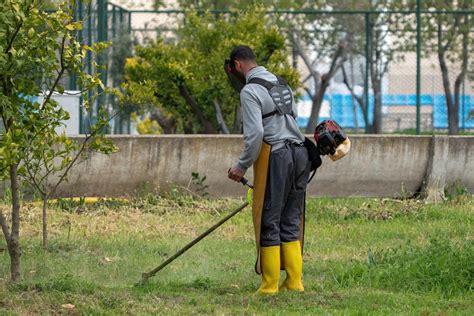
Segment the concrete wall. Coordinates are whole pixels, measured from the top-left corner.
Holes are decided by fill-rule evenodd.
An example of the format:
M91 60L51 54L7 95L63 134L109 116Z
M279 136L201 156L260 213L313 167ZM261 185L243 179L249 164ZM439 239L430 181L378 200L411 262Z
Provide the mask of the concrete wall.
M243 145L241 136L204 135L165 135L161 136L112 136L113 141L119 148L119 152L109 156L94 154L85 162L75 167L72 171L69 182L62 185L58 193L61 196L121 196L132 194L145 186L152 187L175 183L186 186L190 181L192 171L207 176L208 191L215 196L242 196L245 191L241 185L226 179L227 170L234 165ZM352 136L352 151L348 156L336 162L325 158L308 190L310 195L325 196L357 196L390 197L400 195L401 191L416 192L421 188L426 178L441 179L443 183L458 181L474 193L474 137L386 136L367 136ZM252 170L248 170L248 178L252 180Z

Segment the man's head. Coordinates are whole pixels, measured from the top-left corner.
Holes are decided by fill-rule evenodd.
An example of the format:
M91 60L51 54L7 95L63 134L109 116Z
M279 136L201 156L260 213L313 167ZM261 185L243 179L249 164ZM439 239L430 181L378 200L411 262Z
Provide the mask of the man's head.
M235 47L232 51L230 55L230 66L234 74L239 75L245 78L246 74L253 68L257 66L255 54L250 47L244 45L240 45Z

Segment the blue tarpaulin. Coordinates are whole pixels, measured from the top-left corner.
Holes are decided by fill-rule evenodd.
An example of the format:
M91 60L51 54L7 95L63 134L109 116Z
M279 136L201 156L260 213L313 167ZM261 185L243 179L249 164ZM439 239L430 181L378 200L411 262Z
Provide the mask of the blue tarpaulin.
M355 118L351 95L345 94L326 95L324 99L330 104L330 117L320 116L319 121L330 119L336 120L343 128L355 128ZM444 95L421 95L421 106L428 106L433 107L432 116L433 114L433 127L439 129L444 129L448 127L447 114L446 99ZM469 113L474 111L474 95L461 96L459 111L459 127L469 129L474 128L474 118L469 118ZM387 107L394 106L416 106L416 94L402 95L382 95L382 104ZM360 128L365 128L365 124L362 111L356 100L357 121ZM297 120L299 127L303 128L307 126L309 117L305 117L299 116ZM373 109L374 99L371 95L369 98L369 120L373 121ZM306 102L310 101L309 96L303 96L298 102Z

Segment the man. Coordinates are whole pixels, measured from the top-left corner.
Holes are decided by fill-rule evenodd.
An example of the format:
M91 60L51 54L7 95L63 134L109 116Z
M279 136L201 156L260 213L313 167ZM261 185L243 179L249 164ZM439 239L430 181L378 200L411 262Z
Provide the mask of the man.
M240 79L244 85L240 93L240 98L242 111L245 147L241 154L237 164L230 170L228 176L235 181L240 181L250 166L254 164L254 181L253 214L257 245L257 257L256 272L262 274L262 280L258 292L262 294L273 294L281 290L304 291L302 283L302 250L305 192L311 166L304 143L304 137L298 129L296 121L296 107L293 97L293 93L284 80L267 71L263 66L258 66L253 52L248 46L238 46L233 49L228 62L232 76ZM280 269L286 269L286 279L279 288Z

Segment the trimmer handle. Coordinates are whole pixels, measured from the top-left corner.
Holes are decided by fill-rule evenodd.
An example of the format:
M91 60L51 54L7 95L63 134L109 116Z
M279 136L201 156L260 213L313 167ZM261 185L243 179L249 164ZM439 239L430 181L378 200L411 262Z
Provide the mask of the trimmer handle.
M243 178L240 180L240 184L241 182L245 187L245 185L248 186L248 187L253 189L253 186L252 185L248 183L248 179L244 178L246 177L241 177Z
M247 179L244 177L243 176L239 182L243 184L244 186L248 186L248 187L253 189L253 185L249 184L248 179ZM228 173L230 172L231 168L229 168Z

